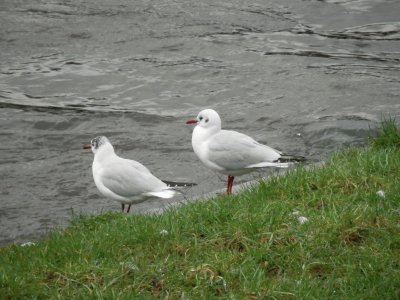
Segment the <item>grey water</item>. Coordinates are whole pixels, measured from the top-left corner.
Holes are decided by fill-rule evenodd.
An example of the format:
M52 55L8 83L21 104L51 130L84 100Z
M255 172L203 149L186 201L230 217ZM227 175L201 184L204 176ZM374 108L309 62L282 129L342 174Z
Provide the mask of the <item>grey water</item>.
M119 205L102 197L95 187L91 173L92 154L84 151L81 146L97 135L106 135L114 145L119 155L142 162L158 177L168 180L195 182L199 185L185 191L184 196L171 201L150 201L133 207L135 213L155 211L196 195L224 187L226 179L204 168L191 149L191 127L185 124L186 119L195 117L202 108L213 108L220 113L224 128L240 131L287 153L306 156L312 161L323 161L336 149L352 145L361 145L383 118L400 116L400 0L313 0L295 1L237 0L167 1L137 0L1 0L0 7L0 245L30 241L41 238L52 229L66 226L75 213L94 214L121 209ZM275 171L264 171L237 178L241 182L267 175Z

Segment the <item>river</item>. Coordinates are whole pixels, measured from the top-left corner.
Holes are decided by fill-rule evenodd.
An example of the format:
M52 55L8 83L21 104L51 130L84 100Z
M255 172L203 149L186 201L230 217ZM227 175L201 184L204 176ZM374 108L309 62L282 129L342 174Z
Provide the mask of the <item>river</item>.
M50 229L65 227L74 215L120 210L119 204L101 197L94 184L91 172L92 154L84 151L81 146L97 135L106 135L114 145L119 155L142 162L158 177L170 180L196 182L198 186L184 192L186 198L224 187L226 178L213 173L202 165L193 152L191 145L192 128L184 123L205 108L214 108L221 116L224 128L243 132L262 142L288 153L306 156L313 162L326 159L334 150L351 145L361 145L383 118L400 116L400 0L331 0L317 1L205 0L201 1L87 0L1 0L0 5L0 151L0 245L30 241L43 237ZM143 203L132 208L136 213L157 211L171 203L164 200ZM238 178L238 182L265 176L274 171L265 171Z

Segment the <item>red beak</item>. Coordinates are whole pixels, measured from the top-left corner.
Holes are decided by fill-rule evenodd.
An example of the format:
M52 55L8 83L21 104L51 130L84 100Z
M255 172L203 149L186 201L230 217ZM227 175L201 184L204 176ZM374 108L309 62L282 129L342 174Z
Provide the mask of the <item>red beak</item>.
M91 149L91 144L84 144L83 147L83 149Z
M196 124L199 122L195 119L191 119L187 121L186 124Z

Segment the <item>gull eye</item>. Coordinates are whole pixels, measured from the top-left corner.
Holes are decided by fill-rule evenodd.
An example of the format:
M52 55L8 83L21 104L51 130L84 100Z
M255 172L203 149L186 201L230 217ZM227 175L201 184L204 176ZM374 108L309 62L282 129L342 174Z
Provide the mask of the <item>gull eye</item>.
M202 115L201 117L200 115L199 120L202 121L203 119Z

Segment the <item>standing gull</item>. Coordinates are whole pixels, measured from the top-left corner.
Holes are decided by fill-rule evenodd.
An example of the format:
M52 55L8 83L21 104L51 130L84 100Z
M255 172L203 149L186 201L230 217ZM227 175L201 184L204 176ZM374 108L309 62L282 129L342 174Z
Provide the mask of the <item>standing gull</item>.
M123 212L126 204L128 205L126 213L130 211L131 204L142 202L152 197L164 198L166 199L171 198L178 192L168 185L175 182L164 182L156 177L142 164L136 161L122 158L116 154L112 145L108 139L104 136L100 136L91 140L91 143L84 145L84 149L91 149L94 154L92 169L94 181L99 191L106 197L117 201L121 203Z
M192 134L192 146L195 153L204 165L213 170L228 176L226 194L231 194L234 180L234 176L249 173L259 168L272 167L287 168L290 161L304 161L305 157L298 157L286 155L277 150L265 145L259 143L252 138L239 132L221 129L221 120L217 112L212 109L205 109L200 112L196 119L187 120L186 124L196 124Z

